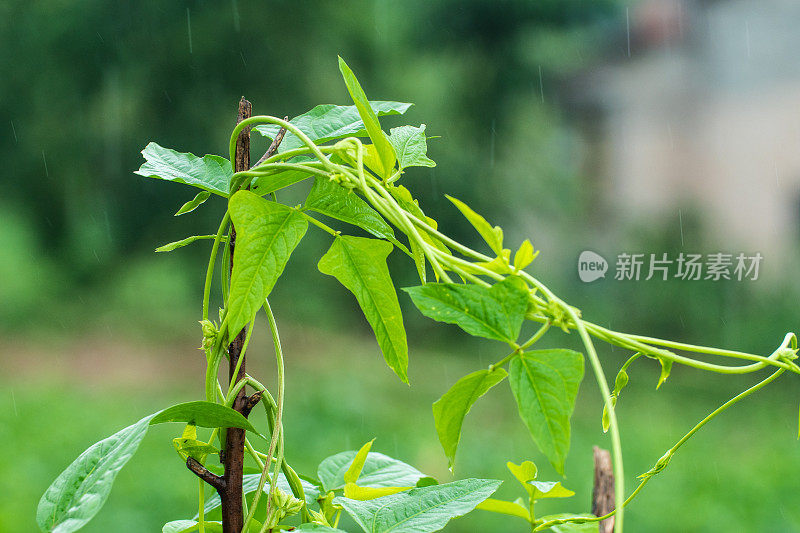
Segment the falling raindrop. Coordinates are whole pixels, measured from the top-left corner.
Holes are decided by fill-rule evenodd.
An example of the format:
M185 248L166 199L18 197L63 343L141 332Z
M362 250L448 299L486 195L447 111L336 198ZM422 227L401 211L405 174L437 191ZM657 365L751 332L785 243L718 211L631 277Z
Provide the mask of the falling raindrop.
M187 20L188 35L189 49L191 55L193 52L192 37L191 24L190 15L190 11L188 7L186 8Z
M47 178L48 177L49 179L49 173L44 149L42 149L42 154L44 165L45 173Z
M11 395L14 412L15 416L19 416L18 413L17 406L15 398L14 392L15 391L11 390Z
M15 144L17 144L18 140L16 132L14 125L13 120L11 120L11 125Z
M165 90L164 89L164 94L170 104L172 103L172 101L167 91Z
M240 32L240 20L238 8L238 4L237 0L231 0L231 2L233 13L234 30L238 33Z
M682 212L679 208L678 212L679 216L679 221L681 240L681 247L685 246L684 245L684 237L682 221Z
M243 51L240 50L240 56L243 64L246 69L247 66L246 61L243 54Z
M544 103L543 81L542 68L540 64L538 68L539 74L539 85L541 98L541 102Z
M631 55L631 38L630 25L629 8L626 8L626 22L627 44L627 55L630 59Z

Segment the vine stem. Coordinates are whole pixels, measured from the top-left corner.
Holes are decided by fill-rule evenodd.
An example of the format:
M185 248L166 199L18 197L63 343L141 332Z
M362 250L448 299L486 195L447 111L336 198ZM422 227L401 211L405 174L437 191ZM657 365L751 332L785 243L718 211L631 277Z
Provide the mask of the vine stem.
M276 418L272 432L268 452L253 502L244 523L245 531L251 520L267 480L272 461L282 430L282 422L284 395L284 384L285 380L282 348L277 325L268 300L265 300L264 307L267 317L274 345L278 377L278 395L276 409ZM267 502L267 516L269 516L272 500L271 495L274 489L275 476L270 486L270 497Z
M571 306L564 304L565 309L577 326L578 332L586 349L597 382L600 389L609 418L609 427L611 435L613 464L615 488L615 508L618 512L615 520L614 533L623 533L624 509L624 472L620 433L615 408L611 400L611 396L606 377L592 341L584 325Z
M230 221L230 215L227 210L220 224L218 231L215 236L212 249L210 256L206 274L203 296L202 315L203 320L208 320L209 308L210 294L214 271L219 245Z

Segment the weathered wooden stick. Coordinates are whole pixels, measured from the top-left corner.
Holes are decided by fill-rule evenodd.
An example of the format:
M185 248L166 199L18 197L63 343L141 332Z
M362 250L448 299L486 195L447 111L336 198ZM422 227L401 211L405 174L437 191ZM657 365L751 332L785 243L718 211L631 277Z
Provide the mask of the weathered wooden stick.
M594 482L592 496L592 514L599 517L607 514L613 511L615 499L614 478L611 457L609 451L595 446L593 447L594 469ZM613 533L614 525L614 516L600 522L599 527L599 533Z

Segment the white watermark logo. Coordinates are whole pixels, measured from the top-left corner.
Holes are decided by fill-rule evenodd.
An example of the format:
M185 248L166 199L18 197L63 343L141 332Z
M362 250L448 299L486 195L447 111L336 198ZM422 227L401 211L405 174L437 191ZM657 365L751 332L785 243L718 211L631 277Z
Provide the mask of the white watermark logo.
M757 252L751 255L743 253L733 254L719 252L706 254L682 252L676 255L662 254L629 253L625 252L617 254L616 258L614 279L620 281L635 281L657 279L664 281L671 279L678 279L686 281L698 281L703 280L718 281L722 280L757 281L763 256ZM596 253L588 250L582 252L578 259L578 277L584 282L591 282L604 277L609 265L604 258Z
M581 281L588 283L604 277L608 269L608 262L600 255L592 251L586 250L581 253L578 260L578 274Z

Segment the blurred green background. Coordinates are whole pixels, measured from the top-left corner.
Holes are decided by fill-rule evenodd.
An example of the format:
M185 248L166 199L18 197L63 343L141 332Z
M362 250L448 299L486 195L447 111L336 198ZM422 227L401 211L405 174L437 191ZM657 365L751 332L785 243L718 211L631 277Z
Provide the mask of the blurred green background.
M0 81L0 151L4 164L0 202L0 438L9 445L0 457L0 532L34 531L37 500L56 475L88 445L157 409L202 396L203 361L198 324L207 243L167 254L153 254L153 248L193 233L212 233L225 206L212 200L192 214L173 219L172 213L195 194L185 187L132 175L148 140L183 151L224 154L240 95L252 100L256 113L295 116L320 103L348 103L335 61L338 53L354 68L370 98L415 102L406 117L388 117L383 126L426 123L434 169L413 169L403 178L447 234L480 247L477 237L442 195L453 194L504 228L512 246L528 236L542 252L530 270L591 320L623 330L768 354L797 323L798 188L789 149L775 157L775 174L786 169L789 204L762 204L765 213L788 209L793 216L778 245L764 240L765 276L756 282L613 281L613 256L619 252L753 251L762 241L735 229L715 230L725 219L713 201L723 190L748 196L744 181L723 188L706 165L698 180L710 184L706 196L657 194L663 210L626 200L625 161L643 135L625 128L628 106L621 90L609 96L601 75L631 81L635 95L655 82L679 89L690 83L658 65L708 56L702 44L718 20L749 20L729 2L585 0L261 2L43 1L0 3L0 54L6 67ZM316 261L328 245L327 236L309 232L271 297L284 337L288 376L287 455L300 471L312 472L322 458L378 437L373 449L409 462L443 481L451 479L435 435L430 406L457 378L505 355L501 347L464 338L453 328L425 322L401 295L411 342L410 389L398 382L384 364L351 295L315 270ZM797 388L788 376L713 423L685 447L628 512L630 531L800 531L800 514L791 497L800 465L797 441ZM704 414L754 382L751 378L718 378L679 368L656 394L657 367L644 362L635 368L619 404L629 486ZM107 505L85 531L158 531L165 521L193 516L196 484L170 446L177 428L157 427L119 478ZM504 462L531 459L539 464L542 480L557 476L528 438L507 388L498 388L477 405L466 422L455 475L505 479L500 496L518 497ZM566 485L577 493L569 502L541 503L542 512L589 511L593 445L611 446L600 430L601 398L588 374L577 403ZM750 55L778 63L783 41L758 57L762 25L735 23L724 33ZM583 285L576 275L576 257L585 248L603 253L612 265L607 279ZM476 514L451 522L446 531L525 530L522 522ZM258 323L248 363L266 382L274 378L265 323ZM399 287L416 284L413 264L393 256L391 270ZM621 350L603 347L600 354L611 376L628 355ZM575 339L554 331L541 344L577 347ZM746 95L767 94L779 82L770 77ZM747 227L764 218L735 203ZM771 187L772 167L747 179ZM677 151L668 161L652 161L653 171L685 159ZM737 79L738 69L699 74ZM673 136L673 122L664 117L657 127ZM302 200L302 185L282 198ZM770 118L750 126L768 130Z

